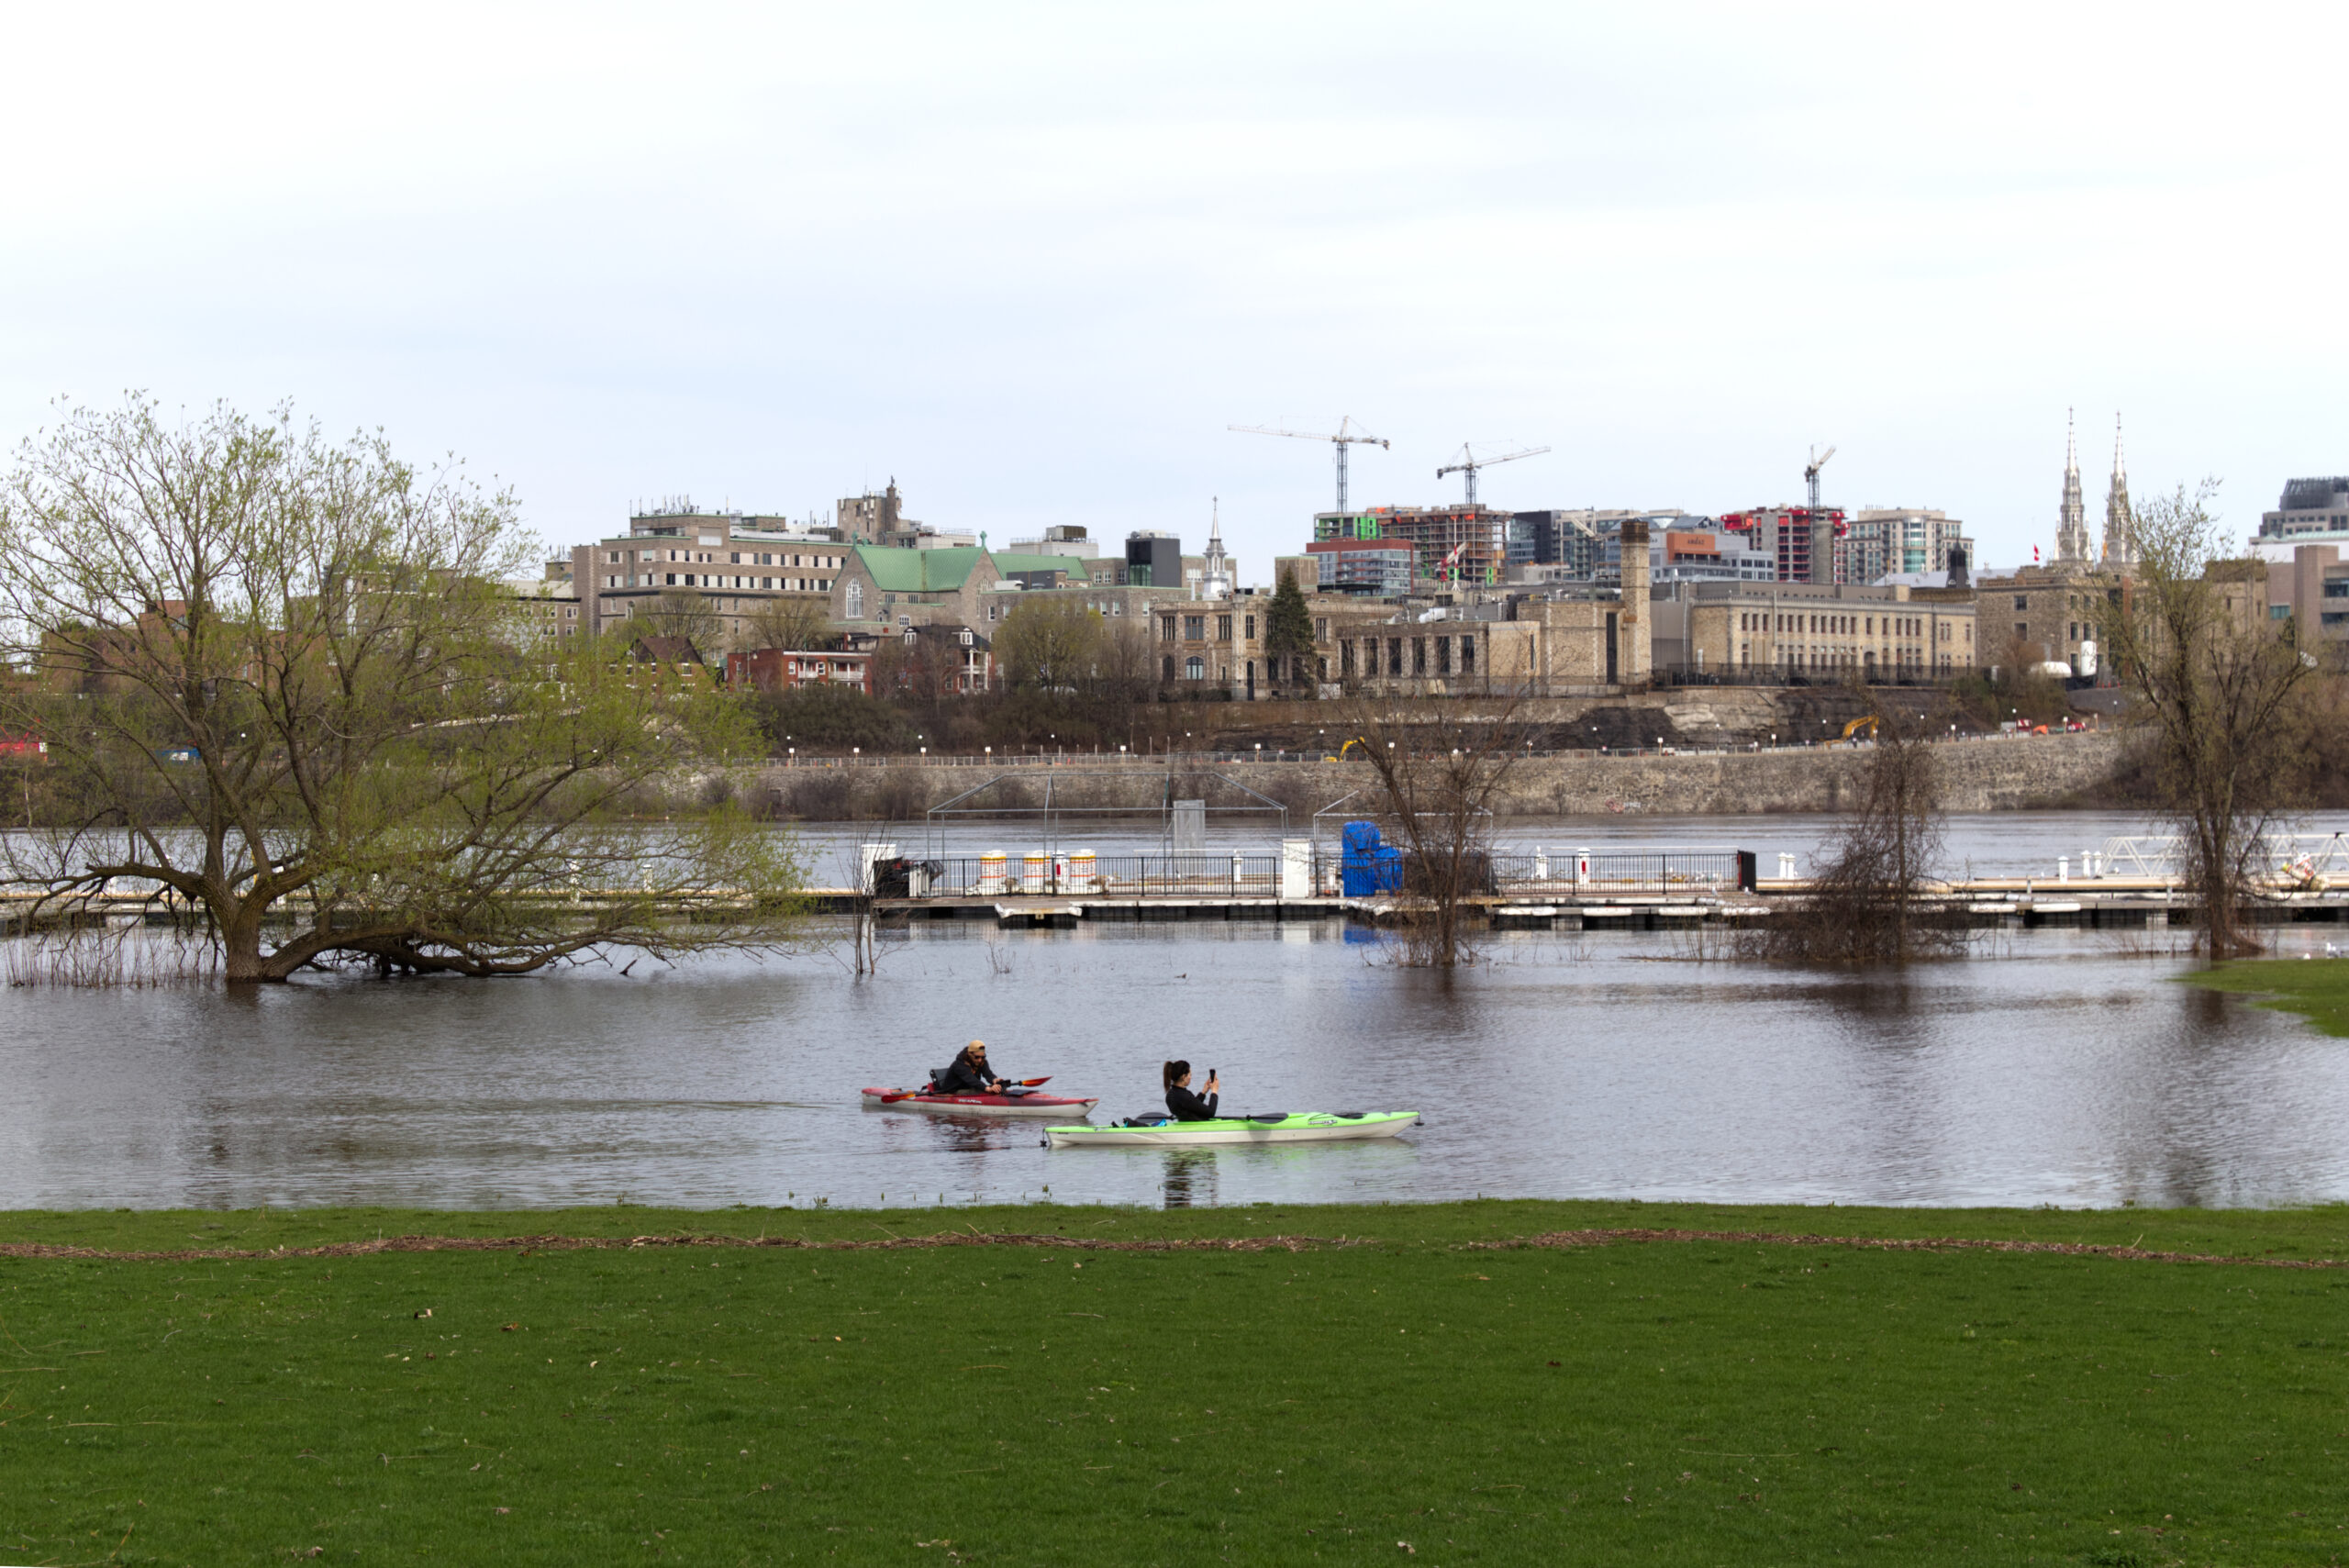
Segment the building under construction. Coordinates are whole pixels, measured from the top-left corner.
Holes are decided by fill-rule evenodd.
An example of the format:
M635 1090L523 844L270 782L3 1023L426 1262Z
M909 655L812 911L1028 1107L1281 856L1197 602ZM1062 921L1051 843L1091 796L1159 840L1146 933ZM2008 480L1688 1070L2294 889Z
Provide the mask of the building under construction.
M1721 528L1748 536L1751 549L1770 556L1775 562L1776 582L1832 584L1845 580L1839 573L1839 543L1849 530L1845 514L1838 508L1778 506L1722 514L1718 522Z
M1508 534L1514 513L1473 504L1442 506L1386 506L1316 514L1316 541L1387 539L1408 542L1413 549L1412 576L1415 583L1483 586L1497 585L1505 580L1508 560Z

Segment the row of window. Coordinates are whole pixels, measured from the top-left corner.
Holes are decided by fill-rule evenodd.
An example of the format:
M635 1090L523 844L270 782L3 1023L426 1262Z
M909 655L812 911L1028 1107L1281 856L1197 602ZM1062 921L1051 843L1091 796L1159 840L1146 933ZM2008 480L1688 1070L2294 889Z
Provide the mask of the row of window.
M838 569L842 558L825 555L777 552L729 551L727 564L744 565L746 553L751 558L746 563L760 566L811 567L828 570ZM649 550L607 551L607 564L664 562L668 563L717 564L716 552L672 550Z
M1877 620L1883 622L1883 635L1919 638L1927 636L1924 617L1884 617L1835 614L1806 614L1746 612L1739 615L1741 632L1773 630L1780 633L1824 635L1877 635ZM1943 640L1950 639L1944 626Z
M1912 648L1896 649L1881 659L1874 649L1854 652L1849 650L1783 647L1772 651L1775 663L1781 668L1804 669L1872 668L1882 662L1898 668L1925 669L1927 661L1921 651ZM1747 667L1753 662L1752 644L1740 644L1738 664ZM1945 671L1953 668L1953 655L1943 651L1935 657L1934 667Z
M603 584L607 589L665 586L682 586L772 592L828 592L831 584L829 579L754 577L744 575L701 573L647 573L607 574Z
M1455 673L1473 676L1476 672L1476 640L1472 633L1454 636L1389 638L1368 637L1359 639L1359 655L1355 639L1341 639L1339 644L1341 675L1398 678L1448 677ZM1456 671L1453 661L1456 643L1458 659Z

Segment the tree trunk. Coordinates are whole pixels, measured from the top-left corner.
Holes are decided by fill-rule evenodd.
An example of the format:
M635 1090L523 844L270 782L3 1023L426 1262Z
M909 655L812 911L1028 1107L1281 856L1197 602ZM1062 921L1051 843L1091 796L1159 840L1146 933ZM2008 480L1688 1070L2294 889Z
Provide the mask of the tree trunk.
M251 901L228 901L213 906L214 922L222 951L223 977L229 984L247 984L284 982L286 971L262 953L261 937L262 907Z

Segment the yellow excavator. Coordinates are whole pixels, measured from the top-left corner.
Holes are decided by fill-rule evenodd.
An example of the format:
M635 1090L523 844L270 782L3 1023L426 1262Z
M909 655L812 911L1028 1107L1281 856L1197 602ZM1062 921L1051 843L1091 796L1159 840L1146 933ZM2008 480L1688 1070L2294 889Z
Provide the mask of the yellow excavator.
M1856 745L1857 741L1855 738L1864 732L1866 739L1872 740L1876 738L1879 721L1876 716L1871 715L1851 720L1842 730L1841 740L1843 743Z

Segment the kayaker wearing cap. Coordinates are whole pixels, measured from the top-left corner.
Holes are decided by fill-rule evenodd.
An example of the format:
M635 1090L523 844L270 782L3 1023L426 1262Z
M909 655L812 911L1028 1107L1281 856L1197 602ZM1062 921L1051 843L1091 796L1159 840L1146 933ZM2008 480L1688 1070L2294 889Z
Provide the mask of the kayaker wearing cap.
M1207 1092L1204 1097L1189 1089L1193 1071L1186 1060L1163 1062L1163 1070L1166 1104L1175 1118L1181 1121L1200 1121L1217 1118L1219 1079L1211 1073L1205 1086Z

